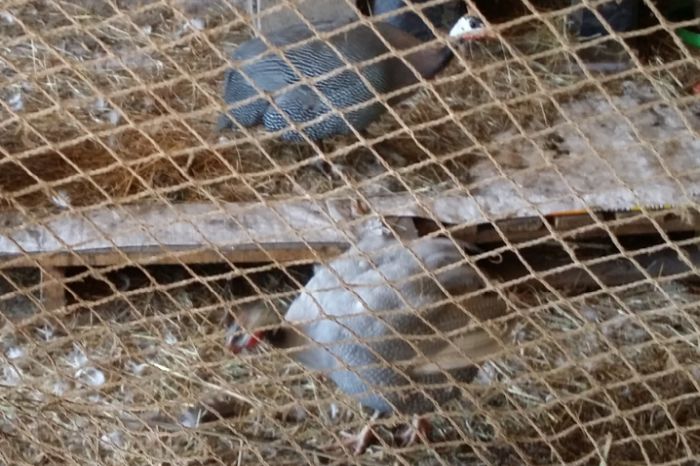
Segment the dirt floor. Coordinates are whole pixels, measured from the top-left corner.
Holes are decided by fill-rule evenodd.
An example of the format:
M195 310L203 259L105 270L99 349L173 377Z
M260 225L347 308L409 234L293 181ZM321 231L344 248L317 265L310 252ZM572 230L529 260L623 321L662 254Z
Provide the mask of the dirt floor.
M0 310L2 317L0 382L5 388L0 396L0 458L5 464L73 462L81 464L252 464L347 463L349 457L323 450L344 431L358 430L372 413L364 413L330 383L308 373L268 346L233 357L222 347L227 309L257 289L284 304L296 295L294 282L304 283L313 271L307 266L280 270L266 264L253 267L232 269L222 266L128 268L101 274L78 269L68 271L72 299L65 312L41 313L30 297L36 298L37 274L32 271L5 273L0 294ZM698 277L619 287L608 291L571 288L561 297L523 283L508 290L521 315L511 336L512 351L484 366L474 385L464 387L462 398L441 407L434 417L433 443L401 449L391 437L401 418L383 419L379 433L385 444L374 446L355 461L360 464L546 464L570 462L621 464L655 463L687 458L700 452L699 410L700 360L697 349L700 321ZM195 428L182 427L197 425L198 411L192 407L204 402L226 411L224 420L205 419Z

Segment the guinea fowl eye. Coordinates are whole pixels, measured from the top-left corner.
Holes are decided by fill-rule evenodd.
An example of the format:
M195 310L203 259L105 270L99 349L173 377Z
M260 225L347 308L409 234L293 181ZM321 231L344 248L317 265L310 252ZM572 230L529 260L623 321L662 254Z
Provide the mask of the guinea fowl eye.
M472 19L469 20L469 25L471 29L475 29L479 28L479 24L478 21L472 18Z

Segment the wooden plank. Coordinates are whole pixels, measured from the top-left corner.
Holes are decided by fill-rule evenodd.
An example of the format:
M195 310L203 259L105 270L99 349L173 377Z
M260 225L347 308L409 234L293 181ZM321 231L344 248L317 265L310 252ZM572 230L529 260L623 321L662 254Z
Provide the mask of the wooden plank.
M63 285L65 277L62 269L54 266L42 263L41 274L41 300L45 311L51 311L65 307L65 291Z
M285 243L344 243L356 236L358 229L364 228L364 221L357 220L358 210L356 200L346 198L326 200L293 200L285 202L228 204L198 203L172 204L149 203L140 205L98 209L75 213L63 212L50 217L37 219L24 217L18 214L5 214L0 219L0 255L21 255L27 253L59 251L169 246L224 248L257 242L266 244ZM402 195L370 197L364 210L385 216L426 218L447 224L467 226L536 215L532 208L525 209L513 208L492 217L484 218L474 204L476 198L461 196L416 196ZM549 209L539 208L543 215L557 213L556 204ZM364 220L373 221L369 216Z
M42 253L85 252L120 249L129 251L182 250L250 249L254 243L265 244L267 248L277 245L284 250L285 245L343 243L347 242L346 233L353 236L353 210L350 201L331 206L307 201L267 205L257 204L227 204L193 203L172 205L155 203L92 210L85 212L62 212L51 217L34 219L11 213L0 219L0 256L7 258Z
M637 212L626 212L614 213L615 221L620 223L606 224L614 235L619 236L627 236L647 234L658 234L656 227L651 222L652 218L664 232L695 232L700 230L700 216L697 211L693 211L689 210L686 219L672 212L656 213L651 219ZM601 235L600 228L594 228L578 233L571 235L572 239L580 239L598 237Z
M222 261L222 256L234 262L256 262L274 260L280 262L315 260L318 254L328 254L346 247L369 222L376 222L376 214L384 216L424 218L450 225L459 225L470 238L463 239L479 243L498 241L499 237L490 226L490 221L498 221L509 239L515 241L534 239L548 233L531 213L523 219L485 219L474 205L475 197L441 195L437 197L404 195L369 197L367 205L360 205L355 199L295 200L265 203L218 204L208 203L164 204L156 203L72 212L65 211L46 218L34 219L14 213L0 216L0 257L7 266L35 266L38 259L52 266L121 264L127 261L167 263ZM663 227L687 231L697 230L700 219L696 211L687 218L658 216L658 221L666 222ZM618 234L640 232L639 226L610 226ZM573 221L556 220L564 231L573 226ZM576 233L576 238L595 233ZM525 213L529 211L517 209L509 212ZM374 212L359 218L363 212Z
M108 249L84 250L77 252L64 251L45 254L32 254L24 256L0 256L3 268L33 267L40 263L45 267L98 266L139 264L146 265L152 264L167 265L218 263L227 260L233 263L261 263L273 261L282 263L299 262L310 262L333 257L341 253L346 247L346 243L313 244L310 248L300 243L260 245L243 245L239 247L219 250L172 246L168 247L152 247L133 250L126 248L120 250Z
M590 239L607 235L588 214L551 218L551 226L554 231L560 233L563 238L573 240ZM515 243L529 241L550 235L549 231L538 217L521 218L495 222L508 241ZM657 234L657 230L648 218L638 213L632 214L626 212L613 214L615 218L611 221L602 222L617 236L625 236L651 234ZM690 212L687 218L668 213L657 215L654 219L665 232L695 232L700 230L700 215L696 212ZM465 241L479 244L501 242L502 238L494 228L492 224L482 224L480 228L467 231L460 231L454 235Z

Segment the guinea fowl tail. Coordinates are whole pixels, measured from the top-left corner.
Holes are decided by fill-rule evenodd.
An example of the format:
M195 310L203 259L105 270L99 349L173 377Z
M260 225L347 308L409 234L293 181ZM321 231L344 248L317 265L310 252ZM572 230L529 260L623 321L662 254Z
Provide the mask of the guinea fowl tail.
M485 330L481 328L476 328L465 333L453 341L454 345L450 345L439 352L430 356L428 360L414 366L409 372L415 376L426 376L469 367L499 355L505 348L504 344L493 337ZM499 339L505 341L512 325L507 325L508 330L496 332Z
M467 300L464 304L474 320L482 323L484 327L474 325L470 328L463 328L444 332L442 337L447 338L451 344L443 346L440 350L426 355L425 359L412 364L411 374L423 376L453 370L465 368L496 356L503 351L516 322L513 317L496 325L487 322L509 315L508 305L496 296L481 296ZM490 332L486 330L485 325L488 325Z

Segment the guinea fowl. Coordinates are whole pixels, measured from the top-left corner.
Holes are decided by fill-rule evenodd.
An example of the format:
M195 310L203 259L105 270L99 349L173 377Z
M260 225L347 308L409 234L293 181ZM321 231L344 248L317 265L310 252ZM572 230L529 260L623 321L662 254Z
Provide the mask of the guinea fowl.
M298 125L317 120L301 130L312 140L318 141L337 135L353 132L338 114L327 114L333 110L324 102L324 97L336 109L340 110L366 103L368 104L344 113L346 120L358 131L363 131L387 110L353 69L334 71L349 64L356 65L378 95L395 92L419 82L419 78L401 59L391 54L383 40L396 50L410 49L423 43L419 38L401 29L399 16L393 20L397 25L379 22L372 27L363 24L333 35L326 41L317 38L297 46L292 45L313 36L313 31L301 23L268 35L266 39L276 47L291 46L283 52L270 50L261 38L252 39L240 45L233 53L234 61L247 61L238 68L227 70L224 81L224 100L230 108L219 120L220 129L230 128L236 125L247 127L262 125L271 133L289 128L289 120ZM451 47L434 45L408 54L404 57L424 79L431 79L453 59ZM448 34L451 39L463 41L485 37L484 24L477 17L466 15L458 19ZM280 139L287 141L300 142L304 139L298 131L291 129L280 134ZM300 76L311 79L318 78L330 73L334 75L317 80L311 85L302 84L285 91L290 86L300 81ZM284 116L264 98L252 99L260 94L255 87L264 93L270 93L277 107L284 112ZM390 105L409 97L415 90L392 97L389 101ZM366 65L361 64L388 53L385 58ZM286 63L280 53L284 55L294 68Z
M249 306L238 311L227 333L227 347L235 353L254 347L263 336L275 347L290 350L287 354L307 368L325 374L344 392L375 412L375 416L396 412L414 416L413 424L399 437L406 445L416 441L420 432L428 439L430 424L423 416L436 408L432 400L440 404L459 396L460 389L449 381L446 372L460 382L470 382L479 371L475 364L491 357L503 348L483 327L473 325L475 321L485 321L505 315L508 308L502 300L482 291L482 282L471 267L463 262L462 252L448 238L419 238L403 244L392 236L383 234L363 237L355 246L326 265L317 267L313 276L285 314L281 324L278 313L262 307ZM363 452L372 438L370 422L359 434L351 436L342 444L352 448L356 454ZM361 250L373 263L358 255Z

